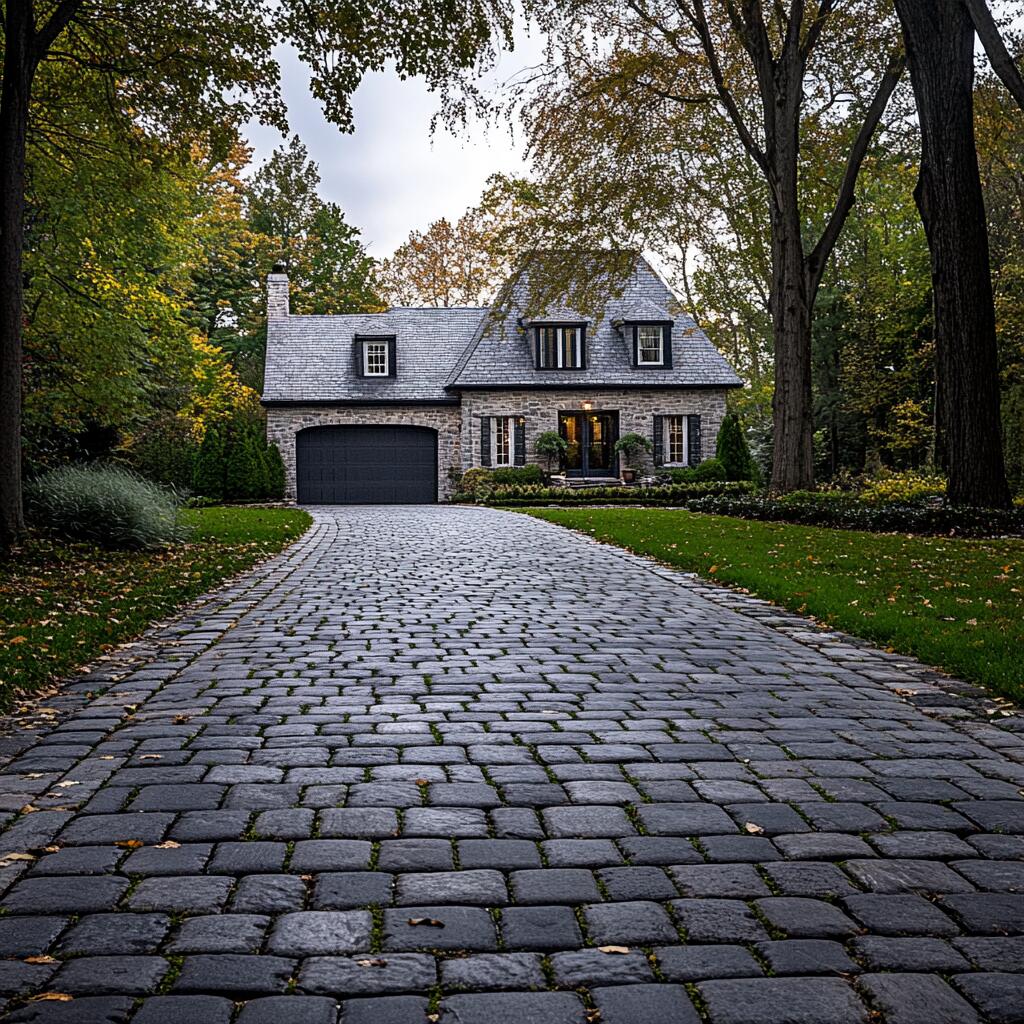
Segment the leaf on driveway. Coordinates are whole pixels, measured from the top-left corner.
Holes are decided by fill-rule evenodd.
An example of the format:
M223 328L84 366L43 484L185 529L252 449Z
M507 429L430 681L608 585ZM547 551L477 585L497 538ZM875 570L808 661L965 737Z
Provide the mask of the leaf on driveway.
M630 947L618 945L608 945L597 947L600 952L608 954L627 954L631 951Z
M408 924L412 926L424 926L440 928L444 928L445 926L443 922L434 918L408 918Z
M744 829L747 833L758 835L764 833L764 828L752 822L746 822L744 825Z

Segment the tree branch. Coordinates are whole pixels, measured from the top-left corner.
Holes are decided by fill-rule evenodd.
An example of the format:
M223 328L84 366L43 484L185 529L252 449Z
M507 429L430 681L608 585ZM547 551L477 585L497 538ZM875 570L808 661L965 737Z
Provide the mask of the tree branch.
M982 43L993 69L1019 105L1024 111L1024 79L1007 49L985 0L964 0L973 22L975 30Z
M37 63L42 59L59 36L67 27L77 12L84 5L84 0L61 0L49 18L35 34L33 42L33 56Z
M805 270L807 277L809 301L812 305L827 261L834 247L854 202L856 181L870 142L884 112L888 102L906 67L906 55L902 53L894 57L882 78L856 138L850 150L834 208L816 245L806 259Z

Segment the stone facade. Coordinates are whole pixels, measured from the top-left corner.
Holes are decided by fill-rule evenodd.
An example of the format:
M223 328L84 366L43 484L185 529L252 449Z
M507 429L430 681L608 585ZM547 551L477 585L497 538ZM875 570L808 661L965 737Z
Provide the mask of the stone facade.
M701 415L702 459L714 455L715 440L726 410L726 389L681 389L677 390L589 389L551 390L466 391L462 393L461 418L461 453L463 470L481 465L481 417L512 416L525 418L526 448L527 461L545 465L534 451L535 440L543 432L558 429L558 412L581 411L586 401L594 412L619 412L619 436L632 432L651 438L654 415ZM654 468L649 455L641 469L648 473Z
M461 424L460 407L451 405L443 406L396 405L384 407L368 406L271 406L266 409L268 442L278 445L286 473L286 497L294 500L296 493L296 434L309 427L333 425L392 425L421 426L435 430L438 435L438 496L440 501L447 501L452 491L451 471L460 468Z

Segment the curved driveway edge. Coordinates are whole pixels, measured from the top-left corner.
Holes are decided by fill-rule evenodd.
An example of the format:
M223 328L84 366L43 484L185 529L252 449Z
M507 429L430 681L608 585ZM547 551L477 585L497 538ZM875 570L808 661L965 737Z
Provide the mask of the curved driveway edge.
M1018 716L985 715L918 664L812 628L804 620L527 516L487 509L430 507L314 509L314 526L290 548L72 683L40 713L56 725L1 740L0 797L6 818L0 840L0 999L7 1000L3 1020L313 1024L490 1024L696 1024L811 1024L1018 1021L1024 1001L1024 745Z

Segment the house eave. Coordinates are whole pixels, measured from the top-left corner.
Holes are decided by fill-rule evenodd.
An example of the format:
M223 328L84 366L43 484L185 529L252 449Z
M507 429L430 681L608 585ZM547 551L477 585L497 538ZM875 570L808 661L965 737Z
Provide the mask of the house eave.
M742 382L697 383L639 382L625 382L621 383L596 381L589 379L576 382L524 383L477 384L469 383L454 383L447 386L448 391L512 391L530 390L543 391L554 390L565 391L585 389L604 390L673 390L680 391L729 389L743 387Z
M428 406L458 406L461 400L456 396L428 399L417 398L397 399L344 399L340 398L318 399L261 399L260 403L264 408L315 406L350 407L381 407Z

